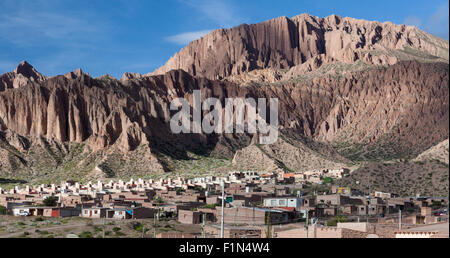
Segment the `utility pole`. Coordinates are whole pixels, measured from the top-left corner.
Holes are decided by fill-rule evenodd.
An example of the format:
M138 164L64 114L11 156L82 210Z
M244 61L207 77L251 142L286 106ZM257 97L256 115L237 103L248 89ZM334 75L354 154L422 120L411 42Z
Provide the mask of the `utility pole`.
M202 238L206 238L205 225L206 227L206 213L204 213L203 216L202 221L203 219L202 224Z
M235 218L235 224L237 227L238 223L238 208L236 205Z
M225 193L224 191L225 185L224 181L221 182L222 198L222 202L221 219L221 238L224 238L224 214L225 198Z
M306 238L309 238L309 226L308 228L309 220L309 209L306 209L306 222L305 226L306 230Z
M269 212L266 216L266 222L267 226L266 233L266 238L271 238L271 210L269 210Z
M145 226L146 225L142 224L142 238L146 237L145 236Z
M153 238L156 238L156 214L154 214L154 218L153 229Z
M402 229L402 213L400 209L399 211L399 231L403 230Z
M296 218L296 223L299 222L300 217L301 213L301 208L304 206L303 199L302 191L299 190L297 193L299 201L298 201L300 206L299 207L297 214L298 213L297 217L298 216L297 220Z
M369 216L371 212L371 180L369 180L369 190L368 197L369 195L368 201L369 199L368 206L367 222L368 224L369 222Z
M103 240L105 237L105 218L103 218Z
M313 230L314 230L313 234L313 238L317 238L317 230L316 232L317 222L319 221L316 220L313 225Z
M255 207L253 204L253 226L255 226Z

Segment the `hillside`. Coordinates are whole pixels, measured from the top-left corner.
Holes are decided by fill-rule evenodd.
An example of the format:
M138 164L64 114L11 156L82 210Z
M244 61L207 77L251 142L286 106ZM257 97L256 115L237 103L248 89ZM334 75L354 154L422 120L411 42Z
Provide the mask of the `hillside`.
M305 15L292 18L282 17L258 24L240 26L227 30L218 30L188 45L154 73L146 75L127 73L119 80L109 76L94 78L79 69L64 75L49 77L41 74L30 64L23 62L13 71L0 76L0 178L38 182L49 182L67 179L86 180L109 178L150 177L223 173L233 169L275 171L302 171L314 169L360 166L351 179L364 178L372 172L379 182L379 188L411 193L413 188L403 179L394 187L397 174L419 181L431 172L434 188L441 192L449 188L443 179L448 178L448 157L445 162L445 147L448 155L449 113L449 89L448 42L430 35L413 27L330 16L324 19ZM216 97L224 104L226 98L278 98L280 136L274 145L255 145L256 134L172 134L169 122L174 112L170 110L170 101L183 96L192 103L193 90L200 90L203 98ZM377 168L386 164L387 170Z

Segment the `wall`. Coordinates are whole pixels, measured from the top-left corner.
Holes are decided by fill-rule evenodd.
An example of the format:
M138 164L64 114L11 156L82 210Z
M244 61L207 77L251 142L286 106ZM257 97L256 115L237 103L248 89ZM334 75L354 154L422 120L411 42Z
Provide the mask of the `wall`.
M336 228L349 229L362 232L368 232L369 225L367 224L369 223L338 223Z
M395 233L395 238L430 238L436 234L435 232L403 232L399 233Z

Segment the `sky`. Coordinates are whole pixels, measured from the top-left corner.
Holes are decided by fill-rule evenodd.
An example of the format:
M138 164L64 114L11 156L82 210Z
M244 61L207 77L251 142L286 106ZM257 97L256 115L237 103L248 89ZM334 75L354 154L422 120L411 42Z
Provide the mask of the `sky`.
M124 72L148 73L165 64L168 59L190 42L218 28L230 28L244 23L251 24L282 16L292 17L304 13L324 17L334 14L342 16L383 22L389 21L399 24L414 25L428 32L447 40L449 36L449 0L414 0L378 1L292 0L131 0L0 0L0 74L11 71L22 61L26 60L40 72L49 76L64 74L79 68L95 77L107 74L120 78Z

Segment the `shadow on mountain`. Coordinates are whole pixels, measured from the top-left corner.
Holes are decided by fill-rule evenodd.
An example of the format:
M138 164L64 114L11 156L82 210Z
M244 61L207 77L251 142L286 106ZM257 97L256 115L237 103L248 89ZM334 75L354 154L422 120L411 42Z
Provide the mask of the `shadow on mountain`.
M0 178L0 184L23 184L27 183L27 181L15 179L8 179Z

